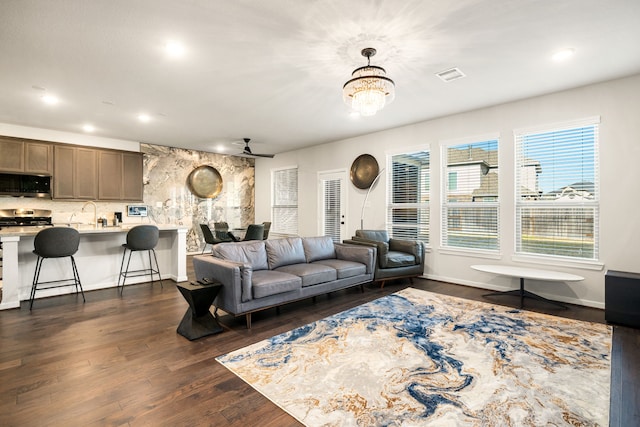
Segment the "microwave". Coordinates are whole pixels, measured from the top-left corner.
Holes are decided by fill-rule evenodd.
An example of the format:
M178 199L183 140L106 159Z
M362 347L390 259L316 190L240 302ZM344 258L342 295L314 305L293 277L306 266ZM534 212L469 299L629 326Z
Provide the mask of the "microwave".
M10 174L0 173L0 195L5 195L21 197L30 197L51 198L51 176Z

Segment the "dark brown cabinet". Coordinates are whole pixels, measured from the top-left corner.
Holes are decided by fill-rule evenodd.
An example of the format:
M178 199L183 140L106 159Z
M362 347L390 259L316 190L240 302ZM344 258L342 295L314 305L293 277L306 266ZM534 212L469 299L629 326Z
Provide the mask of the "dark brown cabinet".
M19 173L39 175L51 175L53 167L53 151L51 143L2 136L0 139L0 172L9 173Z
M58 199L80 199L93 200L97 199L97 153L95 149L63 145L56 145L54 149L55 163L53 178L53 198Z
M57 199L70 199L143 202L143 153L114 150L17 138L4 136L0 136L0 173L52 175L52 198Z
M123 169L122 164L122 153L118 152L104 151L100 151L98 156L99 172L99 193L98 198L101 200L122 200L122 173Z
M139 201L143 201L143 154L139 153L122 153L123 155L122 195L123 200Z
M142 166L142 153L129 152L68 145L55 145L54 191L53 198L58 199L79 199L109 201L143 201Z

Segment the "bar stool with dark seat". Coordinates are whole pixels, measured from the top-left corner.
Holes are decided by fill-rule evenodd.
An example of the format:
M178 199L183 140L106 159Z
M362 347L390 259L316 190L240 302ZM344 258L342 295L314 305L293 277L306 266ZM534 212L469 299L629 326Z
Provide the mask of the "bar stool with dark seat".
M158 276L162 288L162 282L155 250L157 244L159 239L159 229L154 225L138 225L129 230L126 237L126 243L122 245L124 249L119 278L118 279L118 287L123 286L120 290L122 294L124 289L126 278L140 276L151 274L151 283L154 284L153 276L155 272ZM129 267L132 253L138 251L147 251L149 255L149 268L146 268L130 271ZM126 268L124 268L124 262L128 250L129 252ZM151 255L152 254L156 265L154 270ZM122 285L119 284L122 277Z
M54 227L42 229L35 237L33 253L37 255L37 259L36 264L30 297L30 310L32 309L36 291L39 285L47 285L39 289L45 289L75 285L76 291L76 295L80 290L84 302L86 301L73 255L78 251L80 238L79 233L76 229L67 227ZM64 258L68 256L71 260L73 274L73 278L55 280L40 282L39 277L44 259L53 258Z

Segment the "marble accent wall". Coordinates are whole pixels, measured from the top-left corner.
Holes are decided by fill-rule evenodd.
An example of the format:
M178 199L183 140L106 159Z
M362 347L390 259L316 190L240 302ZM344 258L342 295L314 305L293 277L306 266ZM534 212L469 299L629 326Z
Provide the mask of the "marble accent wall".
M254 159L147 144L141 144L141 150L144 154L144 201L149 207L149 215L154 223L184 225L192 227L187 235L187 250L191 253L202 249L202 235L198 224L226 221L231 228L245 227L255 221L254 192L255 186ZM223 185L221 193L213 199L202 199L192 194L187 187L187 179L191 171L200 165L208 165L216 168L222 177Z
M226 221L231 228L245 227L255 221L254 193L255 189L255 163L253 159L146 144L141 144L141 150L144 154L144 194L142 203L134 203L148 206L148 217L127 217L127 205L132 203L112 202L95 202L98 218L105 216L111 225L115 212L122 212L124 224L148 223L183 225L190 227L187 237L187 251L191 253L200 252L203 246L203 240L199 224ZM82 211L86 201L62 201L47 199L21 198L0 195L0 209L47 209L52 211L52 219L55 224L65 224L71 222L92 223L94 219L93 207L89 205ZM189 174L196 166L208 165L217 169L223 180L222 192L215 199L201 199L191 194L186 183Z

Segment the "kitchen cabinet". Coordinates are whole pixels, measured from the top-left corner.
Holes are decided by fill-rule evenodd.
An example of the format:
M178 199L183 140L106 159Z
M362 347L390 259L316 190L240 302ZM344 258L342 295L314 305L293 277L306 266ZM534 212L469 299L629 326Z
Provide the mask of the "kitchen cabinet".
M122 160L122 153L113 151L100 151L98 157L99 189L98 200L122 200L122 177L123 173Z
M55 145L54 150L55 162L53 178L53 199L77 199L96 200L98 195L97 186L97 151L94 149L68 145Z
M0 139L0 172L5 173L19 173L39 175L51 175L53 168L53 144L43 141L37 141L18 138L6 137L2 136Z
M123 157L122 194L123 200L139 201L143 201L143 153L131 153L123 152Z
M142 153L115 151L100 151L98 162L99 189L98 200L143 201L143 185L142 181L143 169L143 157Z
M143 153L114 150L10 137L0 135L0 173L52 175L52 198L57 199L71 199L117 201L143 201Z

